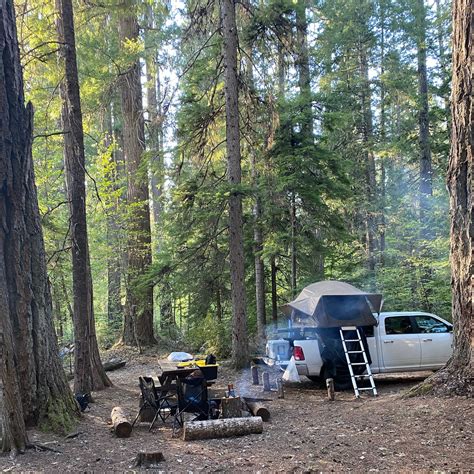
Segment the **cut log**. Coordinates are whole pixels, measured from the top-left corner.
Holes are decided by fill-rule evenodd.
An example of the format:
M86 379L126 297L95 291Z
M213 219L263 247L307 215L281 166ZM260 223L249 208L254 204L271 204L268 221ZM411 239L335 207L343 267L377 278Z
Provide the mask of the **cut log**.
M246 402L247 405L251 413L255 416L257 416L261 417L264 422L268 422L270 420L271 414L270 416L270 412L262 403L256 402Z
M280 399L284 399L284 387L283 382L281 378L280 378L278 379L277 380L277 388L278 398Z
M270 381L270 377L269 372L263 372L263 391L271 391Z
M107 371L113 371L123 367L127 364L125 360L114 358L116 359L110 359L110 360L103 363L104 370Z
M255 385L259 385L259 376L258 367L256 366L252 366L251 368L252 380L252 384Z
M197 440L213 438L221 438L248 435L249 434L258 434L263 432L263 422L261 417L248 417L246 418L231 418L214 420L198 421L189 422L184 424L183 436L183 440L187 441L192 440Z
M136 457L133 466L136 467L142 467L147 468L152 467L165 460L162 452L148 453L143 452L139 452Z
M335 394L334 379L332 378L328 378L327 380L326 378L326 383L328 396L328 400L333 401L335 400Z
M221 413L220 418L237 418L241 417L242 411L242 402L240 397L232 397L226 398L221 399Z
M117 437L122 438L128 438L132 431L132 425L128 419L124 410L120 407L113 407L111 414L112 423L114 431Z

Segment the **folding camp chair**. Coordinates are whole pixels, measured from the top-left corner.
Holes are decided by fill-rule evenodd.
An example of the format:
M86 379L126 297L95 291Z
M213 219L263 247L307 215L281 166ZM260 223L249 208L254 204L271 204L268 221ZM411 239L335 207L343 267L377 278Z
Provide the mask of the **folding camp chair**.
M156 388L153 378L149 377L139 377L139 384L142 396L142 405L135 419L132 424L132 428L138 420L143 410L150 408L154 411L155 415L149 429L150 432L159 416L164 423L168 417L176 412L178 406L172 400L172 395L168 394L162 394L160 390Z
M178 408L176 412L173 427L173 436L177 425L183 426L185 413L189 413L194 415L193 421L200 420L206 420L210 418L210 404L208 399L207 380L202 376L189 376L187 377L177 379L177 390Z

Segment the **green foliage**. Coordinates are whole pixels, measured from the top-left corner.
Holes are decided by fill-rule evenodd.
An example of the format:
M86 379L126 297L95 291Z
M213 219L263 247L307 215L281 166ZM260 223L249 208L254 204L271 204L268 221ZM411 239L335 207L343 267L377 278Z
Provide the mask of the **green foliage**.
M137 285L155 284L156 327L164 344L182 345L224 356L229 353L231 337L230 275L228 258L227 203L229 193L238 192L243 196L247 301L250 337L256 332L254 228L258 225L263 237L262 256L266 272L267 320L271 304L270 261L275 261L278 305L291 299L291 247L296 244L297 289L319 279L338 279L384 293L386 310L429 310L450 318L448 199L443 180L449 151L449 47L449 1L443 0L425 10L429 84L430 141L433 164L433 193L429 223L432 239L426 242L420 235L418 184L419 172L418 116L419 98L415 49L422 34L417 0L320 0L313 2L286 0L252 1L248 9L239 3L238 14L242 185L231 188L226 179L224 86L218 2L189 1L179 11L173 3L151 0L135 5L141 29L141 38L119 49L118 20L124 7L115 2L74 4L87 165L87 207L97 333L102 347L108 347L120 337L120 309L116 319L108 318L108 275L112 261L122 274L118 305L121 310L125 297L125 231L131 208L126 202L126 174L122 153L122 122L117 87L123 72L137 56L148 66L148 76L159 77L157 123L150 123L150 113L145 112L147 149L140 180L157 179L161 196L151 204L160 211L153 228L153 263L149 273L137 277ZM27 97L35 106L34 160L56 322L63 343L73 338L69 311L72 297L68 207L64 183L59 91L60 73L56 56L54 2L32 0L25 14L18 8L18 21ZM311 91L300 91L298 58L301 50L296 29L296 13L306 9ZM367 270L366 212L372 212L376 226L375 271ZM373 155L376 173L373 194L367 187L367 156ZM292 238L290 208L293 199L296 207L296 236ZM369 104L373 131L367 139L365 102ZM361 72L361 57L366 56L369 78ZM257 198L263 208L257 222L254 211ZM143 81L144 90L151 86L149 78ZM310 121L312 134L303 133Z

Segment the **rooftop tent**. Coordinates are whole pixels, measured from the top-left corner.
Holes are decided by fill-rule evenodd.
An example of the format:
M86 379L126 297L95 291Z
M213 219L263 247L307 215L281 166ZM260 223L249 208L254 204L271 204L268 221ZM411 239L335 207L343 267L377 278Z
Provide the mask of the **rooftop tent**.
M303 289L299 296L293 301L285 305L281 309L292 321L296 325L324 328L339 327L346 325L366 326L378 324L372 313L380 313L383 300L381 294L372 294L358 289L348 283L336 281L324 281L312 284Z

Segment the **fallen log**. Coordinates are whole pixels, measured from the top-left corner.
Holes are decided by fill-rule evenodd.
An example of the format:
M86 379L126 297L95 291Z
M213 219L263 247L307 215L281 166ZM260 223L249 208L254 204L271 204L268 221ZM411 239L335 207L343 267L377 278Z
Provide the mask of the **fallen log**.
M123 367L126 365L126 361L122 359L114 358L116 359L110 359L110 360L103 363L104 370L107 371L113 371Z
M122 438L128 438L132 431L132 425L128 419L124 410L120 407L113 407L111 414L111 418L114 431L117 437Z
M261 417L264 422L268 422L269 421L271 417L270 412L262 403L256 402L250 402L246 401L246 403L249 409L253 416L257 416Z
M246 418L231 418L212 420L198 421L188 422L184 424L183 435L183 440L187 441L192 440L197 440L213 438L221 438L248 435L249 434L258 434L263 432L263 422L261 417L248 417Z

